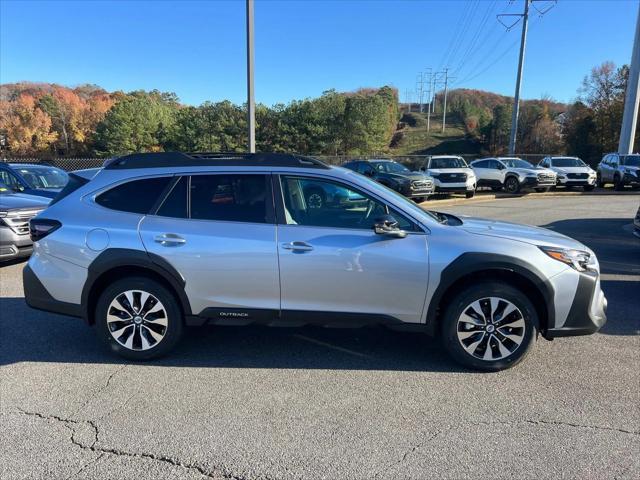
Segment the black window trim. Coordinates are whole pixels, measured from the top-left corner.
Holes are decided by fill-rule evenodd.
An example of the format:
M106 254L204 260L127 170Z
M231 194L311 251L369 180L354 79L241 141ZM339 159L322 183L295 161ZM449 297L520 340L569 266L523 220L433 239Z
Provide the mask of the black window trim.
M275 218L277 225L296 227L332 229L363 231L373 233L373 229L367 228L335 227L303 225L288 224L286 220L284 201L284 193L281 186L281 177L283 176L314 180L331 182L344 185L354 190L360 194L372 198L384 205L388 209L396 210L402 215L412 224L415 230L410 230L406 233L411 234L425 235L428 234L425 228L411 216L402 211L377 195L371 192L365 191L359 186L342 179L338 179L321 175L314 175L303 172L279 172L272 175L273 187L273 193L275 201Z
M174 174L174 179L160 197L158 202L148 214L163 218L174 218L180 220L199 221L212 222L239 223L259 225L276 224L276 217L274 201L272 173L265 171L218 171L192 172L182 172ZM212 176L215 175L261 175L265 177L265 222L249 222L238 220L223 220L201 219L195 219L191 217L191 181L193 176ZM188 194L187 207L187 218L162 216L157 213L169 196L182 177L187 177L187 190ZM267 201L270 197L271 201Z

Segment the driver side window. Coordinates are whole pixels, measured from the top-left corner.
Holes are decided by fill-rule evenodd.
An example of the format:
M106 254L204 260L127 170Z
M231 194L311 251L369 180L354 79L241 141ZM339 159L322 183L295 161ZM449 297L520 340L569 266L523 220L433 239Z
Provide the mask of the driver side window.
M413 223L384 204L365 195L345 185L329 181L308 178L288 176L281 176L281 184L285 210L286 224L295 225L353 229L372 229L376 220L383 215L391 214L398 222L400 230L415 231Z
M22 186L16 177L11 172L4 170L0 170L0 181L8 187L13 190L22 190Z

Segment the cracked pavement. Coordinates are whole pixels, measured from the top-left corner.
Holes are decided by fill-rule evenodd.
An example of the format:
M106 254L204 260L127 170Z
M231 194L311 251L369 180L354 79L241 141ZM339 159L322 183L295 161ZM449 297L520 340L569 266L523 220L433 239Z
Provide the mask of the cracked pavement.
M640 242L630 235L629 226L640 196L537 197L454 205L441 210L546 226L580 239L597 252L603 268L603 288L609 300L609 322L599 335L547 341L540 339L531 355L518 368L494 374L469 373L452 363L435 341L420 335L380 330L277 329L220 327L189 330L175 354L153 363L128 363L111 355L96 340L92 330L77 320L28 309L24 303L20 276L23 262L0 267L0 479L226 479L513 478L640 479Z

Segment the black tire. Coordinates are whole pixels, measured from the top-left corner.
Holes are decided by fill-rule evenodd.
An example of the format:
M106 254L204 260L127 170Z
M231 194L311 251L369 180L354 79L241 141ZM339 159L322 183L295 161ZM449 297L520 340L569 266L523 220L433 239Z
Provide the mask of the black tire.
M605 184L602 180L600 173L598 171L597 176L597 178L596 183L599 189L600 188L604 188L605 186Z
M305 191L305 200L308 208L318 209L323 208L326 204L326 196L325 192L321 189L317 188L311 188Z
M616 191L620 191L624 190L624 184L622 180L619 175L616 175L614 178L614 188Z
M486 371L496 371L511 368L524 359L533 346L536 340L539 321L536 311L531 301L522 291L500 281L491 281L485 283L468 286L454 296L444 311L441 323L441 336L445 348L454 360L463 365L474 369ZM501 344L512 352L502 358L497 358L501 354L500 347L497 342L500 337L495 332L486 337L488 330L488 321L486 327L474 326L467 332L465 327L468 323L459 321L462 315L475 302L489 297L496 297L513 304L518 310L504 318L507 319L517 318L518 323L523 319L524 327L508 328L509 323L501 327L493 326L492 331L499 333L506 343ZM485 356L486 348L482 349L485 337L492 346L489 355L495 356L496 360L485 360L477 355ZM461 340L458 334L464 335L477 328L482 337L472 335L466 339ZM522 338L519 344L508 339L502 332L509 328L508 333L514 338ZM463 346L462 341L471 343L466 347L474 349L470 354ZM478 338L481 338L477 346L473 347ZM499 302L494 314L502 304ZM505 320L498 317L498 322Z
M475 194L475 191L469 191L465 193L465 197L468 199L473 198Z
M584 187L583 185L583 190L586 192L593 191L595 189L595 185L585 185Z
M543 188L535 188L535 191L539 193L545 193L550 191L551 187L545 187Z
M182 335L184 323L181 310L174 295L161 284L153 279L144 277L132 277L119 280L108 286L100 296L96 306L95 317L96 330L99 337L114 353L131 360L147 360L164 355L173 349L180 339ZM107 316L110 306L119 299L124 302L122 298L128 291L137 291L146 292L157 299L163 308L163 312L154 314L157 318L151 319L152 312L148 311L141 322L147 326L130 323L126 320L122 322L108 322ZM143 333L146 342L155 341L154 336L146 332L151 329L158 335L162 335L161 339L147 349L143 349ZM117 341L111 331L117 331L127 323L133 326L133 330L126 330ZM145 305L138 306L140 310L152 310L158 304L153 302L153 298L149 297ZM129 331L133 337L132 348L128 348L120 343ZM166 326L152 323L162 321ZM123 307L122 311L127 315L131 316ZM112 313L118 314L117 310L111 309Z
M519 193L520 189L520 184L518 178L513 176L510 176L505 179L504 186L504 190L508 193L512 194L516 194Z
M413 197L412 199L415 203L419 204L425 201L426 199L426 197Z

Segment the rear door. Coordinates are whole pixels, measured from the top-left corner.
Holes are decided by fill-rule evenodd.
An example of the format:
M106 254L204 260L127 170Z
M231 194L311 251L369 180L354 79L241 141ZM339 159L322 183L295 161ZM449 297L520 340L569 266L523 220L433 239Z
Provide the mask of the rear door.
M478 186L491 186L491 173L489 168L489 160L482 160L473 163L472 167L477 177L478 181Z
M237 318L249 320L252 316L277 311L280 305L280 296L273 203L270 174L225 173L209 174L181 176L154 215L145 216L140 225L140 235L147 251L161 257L172 265L184 278L186 291L194 314L199 314L208 308L207 315L219 318Z

